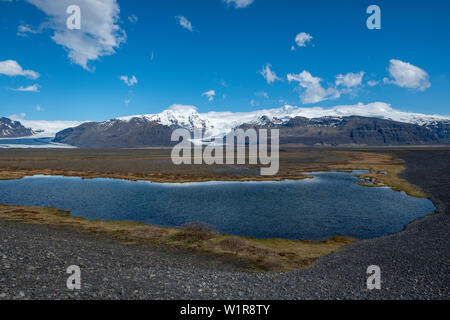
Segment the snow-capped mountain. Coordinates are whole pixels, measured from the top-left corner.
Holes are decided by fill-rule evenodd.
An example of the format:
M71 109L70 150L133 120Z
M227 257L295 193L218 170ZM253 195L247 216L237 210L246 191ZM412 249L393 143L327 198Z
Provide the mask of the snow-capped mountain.
M11 120L12 119L6 118L0 118L0 138L13 138L20 137L28 135L32 135L34 132L30 129L23 126L20 122Z
M430 115L401 111L394 109L388 104L381 102L376 102L368 104L343 105L330 108L315 107L305 108L288 105L278 108L258 110L247 112L219 112L213 111L200 114L194 106L174 105L158 114L150 114L122 117L99 123L98 129L106 130L119 124L132 122L133 126L125 126L130 129L134 126L145 126L149 123L156 123L173 129L181 127L189 130L200 129L208 136L215 137L224 135L233 129L244 125L254 127L263 126L267 127L280 126L297 117L301 117L309 119L321 119L326 117L330 119L341 119L351 116L371 117L390 120L427 127L439 133L441 137L449 134L448 129L450 122L450 116ZM75 128L86 122L76 121L41 121L27 120L12 116L12 120L19 121L28 131L22 133L36 138L45 137L54 137L57 133L69 128ZM325 125L325 121L319 120L321 126ZM329 122L330 127L337 124L334 122ZM315 121L310 121L307 125L312 125Z
M443 122L450 122L450 116L430 115L416 113L406 112L394 109L388 104L379 102L368 104L359 104L347 106L337 106L333 108L326 109L321 107L303 108L289 105L279 108L258 110L249 112L218 112L198 113L196 108L192 106L174 105L158 114L139 115L120 118L115 120L127 121L138 118L143 118L149 121L154 121L160 124L172 127L182 127L192 131L194 129L203 129L208 135L215 136L220 136L225 134L231 130L244 124L259 125L266 125L269 123L276 125L281 125L296 117L302 117L310 119L328 117L337 119L352 116L372 117L419 125L421 126L436 125Z
M191 131L195 129L199 129L208 130L214 127L213 126L208 119L199 114L194 106L173 105L168 109L158 114L152 114L136 116L131 116L119 118L114 120L128 121L141 118L151 122L153 121L158 123L164 125L171 127L180 127L185 128Z
M102 122L89 122L74 128L70 128L57 133L54 141L84 148L132 148L169 146L175 144L171 140L172 130L178 128L185 128L189 130L200 129L204 134L204 140L192 141L198 143L210 141L210 137L222 137L235 128L261 127L280 128L280 142L314 145L423 145L450 144L450 117L435 115L429 115L405 112L393 109L390 105L383 103L374 103L366 105L340 106L328 109L318 107L312 108L301 108L293 106L247 112L218 112L198 113L194 106L175 105L158 114L152 114L124 117Z

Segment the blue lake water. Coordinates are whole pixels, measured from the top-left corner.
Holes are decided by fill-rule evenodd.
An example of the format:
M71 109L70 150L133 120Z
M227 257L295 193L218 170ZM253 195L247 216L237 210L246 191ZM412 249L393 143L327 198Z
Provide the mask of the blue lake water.
M136 182L110 179L85 179L69 177L46 177L42 176L28 177L20 180L0 181L0 203L33 206L49 206L70 210L72 215L90 219L135 221L162 226L180 226L188 222L199 221L213 225L218 232L262 238L275 238L321 240L336 235L360 238L371 238L401 231L408 223L435 210L431 201L408 196L404 193L394 191L389 188L372 188L359 186L355 173L322 172L312 174L315 178L297 181L267 182L216 182L177 184L165 184L140 181Z

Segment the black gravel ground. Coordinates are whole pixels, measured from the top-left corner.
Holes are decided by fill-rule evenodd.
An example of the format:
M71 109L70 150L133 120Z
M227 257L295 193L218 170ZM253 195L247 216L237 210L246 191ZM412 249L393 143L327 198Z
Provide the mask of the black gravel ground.
M235 261L192 253L120 244L117 240L91 236L67 229L5 222L0 222L0 299L66 299L71 298L94 299L450 299L450 213L450 197L449 150L423 150L394 151L396 155L406 160L408 168L403 176L430 195L438 210L436 214L415 221L398 234L359 242L349 245L344 252L330 255L319 260L314 267L307 270L284 273L270 273L262 274L242 272L242 265ZM66 268L71 265L79 265L82 271L82 290L71 292L66 287ZM366 290L366 270L369 265L377 265L381 267L382 290Z

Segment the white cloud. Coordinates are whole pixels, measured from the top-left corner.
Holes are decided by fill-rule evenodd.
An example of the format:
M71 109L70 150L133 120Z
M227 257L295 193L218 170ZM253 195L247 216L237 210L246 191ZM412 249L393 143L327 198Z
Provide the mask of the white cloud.
M399 61L401 60L392 59L390 61L389 72L392 79L384 78L384 82L390 84L394 84L400 87L413 89L417 89L423 91L432 86L429 80L429 76L426 71L407 62Z
M87 65L91 61L95 61L101 57L114 54L116 49L126 40L126 34L117 23L119 19L120 9L117 0L26 0L45 13L49 17L49 21L46 27L53 29L54 33L52 37L53 41L62 46L68 51L68 55L72 62L79 65L87 70L94 70ZM81 23L81 30L69 30L66 26L66 21L68 17L66 10L69 5L77 5L82 8Z
M136 14L130 14L132 15L128 16L128 21L131 23L137 23L138 21L138 16L134 15Z
M311 35L304 32L302 32L296 35L295 41L298 47L306 47L307 45L313 38ZM292 47L291 50L295 50L295 47Z
M266 64L260 72L260 73L266 80L268 84L272 84L273 83L276 81L280 81L281 79L276 74L276 73L271 70L271 66L270 64Z
M253 99L250 101L250 105L253 107L257 107L260 106L260 103L258 102Z
M18 26L18 30L16 34L19 36L25 37L29 35L27 34L37 34L41 33L44 28L44 27L48 24L44 22L36 29L34 28L30 25L20 25Z
M121 80L128 86L133 86L137 84L138 82L137 78L134 75L129 78L128 76L121 76L120 79Z
M302 91L300 97L303 103L315 103L327 100L331 100L339 98L343 94L349 94L354 93L357 87L361 86L365 72L354 73L340 74L335 77L335 87L324 88L322 85L322 78L312 76L310 72L304 71L299 74L288 74L287 78L289 82L293 81L298 82L300 89L307 89Z
M367 82L368 85L372 87L373 87L379 84L379 81L373 80L371 80Z
M42 109L40 105L37 105L36 107L36 111L42 111Z
M34 80L40 77L39 73L36 72L31 70L25 70L16 62L18 61L11 60L8 60L4 61L0 61L0 75L13 76L23 76Z
M39 92L39 85L35 84L30 86L24 87L22 86L18 88L14 89L12 89L13 91L26 92Z
M176 104L172 104L167 110L182 112L190 113L191 112L197 112L197 107L190 105Z
M184 28L192 32L194 28L193 28L192 24L186 17L182 16L176 16L175 19L176 19L178 24Z
M211 102L213 101L216 94L215 90L212 90L202 93L202 96L205 96L209 98L207 99Z
M365 72L362 71L358 73L351 73L351 72L344 75L341 74L336 76L336 86L343 86L347 88L353 88L361 85L362 84L362 80L364 76Z
M300 87L306 89L300 96L303 103L315 103L326 100L336 99L340 97L340 92L334 88L330 88L326 89L321 86L322 79L318 77L313 77L308 71L304 71L298 74L288 74L287 78L289 82L293 81L298 82Z
M265 92L255 92L255 96L267 98L265 99L269 99L269 95Z
M251 5L254 1L255 0L221 0L224 2L230 5L234 5L234 7L238 9L241 8L245 8Z

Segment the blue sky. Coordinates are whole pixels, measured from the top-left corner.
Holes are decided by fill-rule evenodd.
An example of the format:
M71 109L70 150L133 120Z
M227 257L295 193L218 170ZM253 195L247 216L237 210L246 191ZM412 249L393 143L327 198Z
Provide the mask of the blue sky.
M173 104L195 105L199 112L216 111L248 111L265 108L275 108L288 104L302 107L348 105L380 101L391 104L394 109L431 114L450 115L450 1L365 1L227 0L113 0L0 0L0 84L1 116L20 115L28 119L65 120L104 120L120 116L160 112ZM81 10L81 30L69 30L65 27L66 7L70 4L78 4ZM366 27L367 7L376 3L381 9L381 30L370 30ZM94 9L100 3L102 10Z

